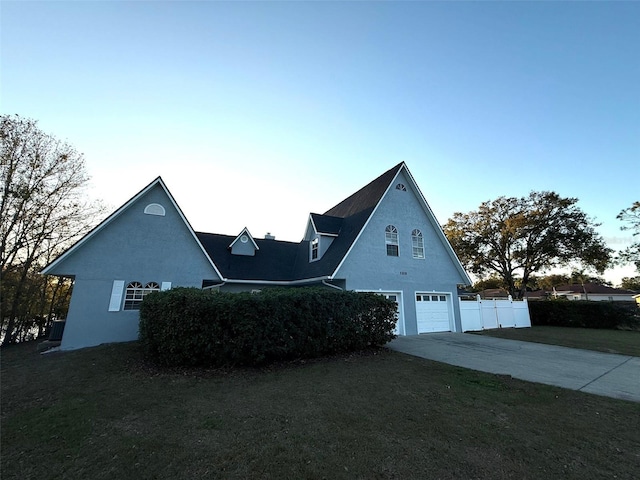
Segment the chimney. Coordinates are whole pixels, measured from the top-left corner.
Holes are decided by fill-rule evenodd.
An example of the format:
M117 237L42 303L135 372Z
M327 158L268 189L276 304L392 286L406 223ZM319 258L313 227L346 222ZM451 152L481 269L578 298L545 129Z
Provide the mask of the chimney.
M269 232L267 232L264 238L266 239L264 240L275 240L275 236L271 235L271 233Z

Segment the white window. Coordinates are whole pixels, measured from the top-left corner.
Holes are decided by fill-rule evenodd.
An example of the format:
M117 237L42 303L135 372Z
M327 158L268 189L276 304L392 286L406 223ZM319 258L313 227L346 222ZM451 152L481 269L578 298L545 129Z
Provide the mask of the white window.
M149 282L144 286L139 282L130 282L127 286L125 294L124 310L138 310L145 295L155 291L160 291L160 285L155 282Z
M392 225L388 225L385 230L385 239L387 256L399 256L398 239L398 231L396 227Z
M424 250L424 246L423 235L421 231L415 228L412 232L412 252L413 258L420 259L424 259L425 257Z
M318 237L312 240L311 245L311 259L314 260L318 259L319 241Z

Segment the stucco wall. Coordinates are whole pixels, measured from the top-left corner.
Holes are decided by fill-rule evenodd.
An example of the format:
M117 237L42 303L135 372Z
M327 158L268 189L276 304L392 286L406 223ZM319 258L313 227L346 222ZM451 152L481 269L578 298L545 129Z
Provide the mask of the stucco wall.
M415 291L447 293L451 294L451 303L454 313L456 331L461 331L459 307L457 300L457 285L465 282L435 229L439 228L427 214L411 186L411 182L401 173L384 197L374 215L364 229L358 241L334 277L346 279L346 287L350 290L377 290L395 292L402 292L405 335L417 334L415 299ZM385 227L391 224L398 228L399 257L386 256ZM425 259L412 259L412 247L411 234L414 229L419 229L423 235L425 251ZM403 183L407 188L407 192L395 189L396 183Z
M108 311L112 288L114 280L123 280L126 284L135 281L145 284L149 282L171 282L171 286L190 286L201 287L203 279L219 280L218 276L161 187L157 185L142 197L138 199L102 230L98 232L63 261L50 273L76 276L61 349L72 349L109 342L135 340L138 335L138 311ZM151 203L158 203L165 207L166 216L148 215L143 213L145 206Z

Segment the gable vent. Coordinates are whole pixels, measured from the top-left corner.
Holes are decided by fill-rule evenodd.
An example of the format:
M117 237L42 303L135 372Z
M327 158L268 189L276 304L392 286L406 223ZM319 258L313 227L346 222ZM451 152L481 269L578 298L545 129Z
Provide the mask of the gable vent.
M165 216L165 208L161 205L157 203L153 203L148 205L147 205L144 210L144 214L160 216Z

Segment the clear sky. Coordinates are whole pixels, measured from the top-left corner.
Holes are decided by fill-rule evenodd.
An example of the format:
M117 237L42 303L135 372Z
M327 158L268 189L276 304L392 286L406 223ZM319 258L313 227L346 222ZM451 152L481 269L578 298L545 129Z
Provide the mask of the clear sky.
M616 214L640 198L640 2L220 2L100 1L1 2L1 112L37 119L41 129L74 145L85 156L94 194L115 209L160 174L196 230L237 235L245 225L257 238L269 231L284 240L301 240L309 212L322 213L400 161L406 162L441 224L456 211L467 212L498 196L525 196L532 190L552 190L565 197L577 197L581 208L603 225L598 230L614 249L630 243L630 233L620 231ZM606 272L605 277L614 282L635 272L630 268Z

